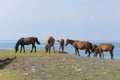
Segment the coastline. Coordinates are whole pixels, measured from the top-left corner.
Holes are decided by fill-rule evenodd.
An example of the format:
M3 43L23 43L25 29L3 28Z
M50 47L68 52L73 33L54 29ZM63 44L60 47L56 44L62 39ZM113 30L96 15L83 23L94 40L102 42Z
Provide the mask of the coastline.
M0 40L0 49L7 50L14 50L15 45L17 41L18 40ZM119 46L120 42L119 41L115 41L115 42L111 40L111 41L107 43L111 43L115 46L114 53L114 59L119 59L120 61L120 56L119 58L120 55L119 53L120 51L119 47L120 49L120 44ZM67 52L71 54L75 54L74 49L71 45L67 45L69 46L65 47L65 52ZM38 51L39 50L44 50L45 44L45 40L40 40L41 44L42 45L36 45ZM103 42L107 42L105 41L98 40L100 41L95 40L91 40L92 43L98 44ZM104 55L105 55L105 59L110 59L110 57L109 52L105 52ZM88 57L87 56L84 51L85 50L79 50L81 55L82 56ZM59 44L57 41L55 44L55 49L58 50L59 50ZM31 49L31 45L27 45L29 46L25 46L26 49ZM91 57L93 57L93 54L91 54Z

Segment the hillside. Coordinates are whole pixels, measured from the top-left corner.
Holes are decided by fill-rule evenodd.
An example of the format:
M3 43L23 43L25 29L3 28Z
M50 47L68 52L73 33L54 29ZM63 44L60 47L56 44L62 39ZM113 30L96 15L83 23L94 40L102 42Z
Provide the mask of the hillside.
M111 60L95 58L89 58L81 56L76 56L72 54L53 53L44 53L44 51L37 51L37 53L29 53L29 51L28 51L25 53L19 53L15 54L12 50L0 50L0 58L3 59L7 57L12 57L16 56L18 57L14 60L8 65L3 69L0 70L0 76L1 80L120 80L120 61L118 60Z

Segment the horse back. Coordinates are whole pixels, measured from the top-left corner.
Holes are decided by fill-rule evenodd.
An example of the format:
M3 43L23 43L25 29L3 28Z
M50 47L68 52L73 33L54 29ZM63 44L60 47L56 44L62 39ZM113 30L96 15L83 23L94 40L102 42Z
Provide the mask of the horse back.
M61 39L56 41L60 43L60 45L64 45L64 39Z
M79 49L88 49L92 46L91 45L88 41L76 41L74 45L77 45L75 46Z
M34 37L27 37L25 38L21 38L17 41L21 44L28 45L34 43L36 42L34 41L36 41Z
M114 49L114 45L113 45L110 43L101 43L98 47L103 51L109 51Z

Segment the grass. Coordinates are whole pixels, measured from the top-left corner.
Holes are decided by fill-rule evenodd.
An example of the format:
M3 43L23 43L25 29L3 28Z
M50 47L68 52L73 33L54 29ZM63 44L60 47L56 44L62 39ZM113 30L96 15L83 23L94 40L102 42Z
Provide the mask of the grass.
M44 50L40 50L35 53L30 53L28 49L26 52L27 53L19 53L15 54L13 50L0 50L0 59L3 59L7 57L12 57L17 56L17 58L3 69L1 70L0 71L0 76L1 80L120 80L120 67L119 69L120 61L118 60L110 60L93 58L89 58L81 56L76 56L72 54L64 54L58 53L58 51L55 52L57 53L45 53L45 51Z

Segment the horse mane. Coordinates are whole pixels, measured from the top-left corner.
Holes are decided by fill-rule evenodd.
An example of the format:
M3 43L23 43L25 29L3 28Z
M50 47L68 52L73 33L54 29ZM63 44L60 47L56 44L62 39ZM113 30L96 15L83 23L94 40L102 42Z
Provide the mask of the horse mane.
M74 40L66 39L70 41L70 43L74 43L76 41Z

